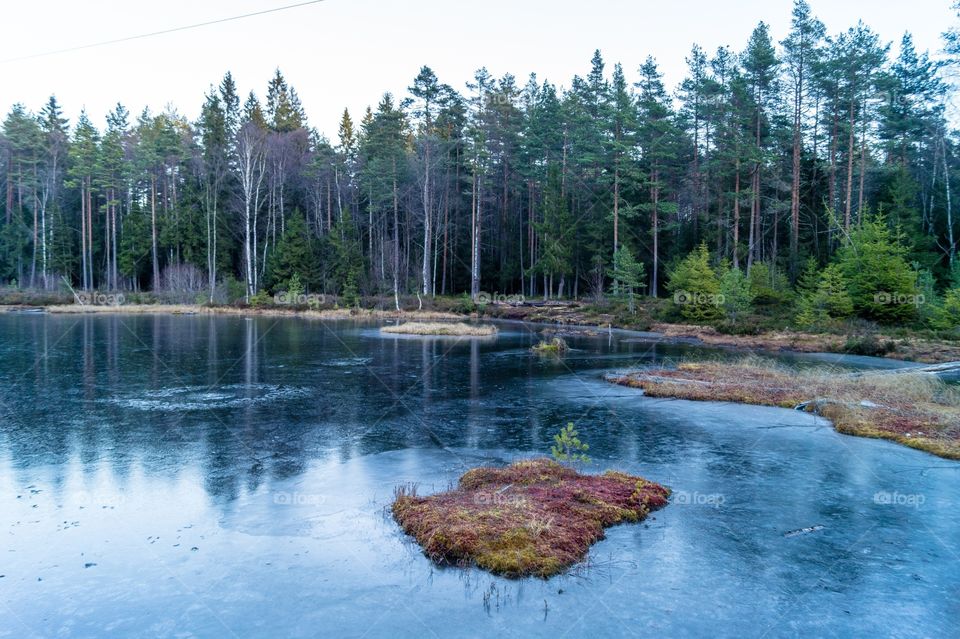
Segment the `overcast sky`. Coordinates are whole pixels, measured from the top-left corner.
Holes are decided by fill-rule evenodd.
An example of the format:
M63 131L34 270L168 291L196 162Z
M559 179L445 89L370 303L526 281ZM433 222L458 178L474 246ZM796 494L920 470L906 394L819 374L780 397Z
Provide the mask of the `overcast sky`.
M255 89L260 96L277 66L301 95L311 124L332 137L344 106L358 118L367 105L375 105L385 90L402 95L422 64L430 65L441 80L461 90L477 68L485 65L496 77L513 72L522 86L530 72L566 87L574 74L586 74L593 49L601 49L610 71L614 62L621 61L631 82L646 55L655 55L671 89L683 78L689 48L695 41L709 52L724 44L741 51L758 20L766 21L779 42L788 31L792 0L657 0L587 0L579 3L563 0L327 0L318 4L232 22L97 48L13 62L0 62L0 106L5 112L17 101L36 111L54 92L73 123L83 106L99 126L108 110L119 100L135 115L146 106L159 111L170 102L192 120L198 114L204 92L230 69L244 94ZM41 0L4 4L0 60L176 27L291 4L298 0L97 0ZM940 34L956 21L948 0L808 0L831 34L845 29L861 18L895 48L905 30L913 33L918 50L940 51Z

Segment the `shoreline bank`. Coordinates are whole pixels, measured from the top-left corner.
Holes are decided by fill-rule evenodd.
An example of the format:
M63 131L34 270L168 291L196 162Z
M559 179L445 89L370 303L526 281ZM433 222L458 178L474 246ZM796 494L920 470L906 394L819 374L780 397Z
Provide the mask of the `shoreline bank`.
M604 376L607 382L641 390L650 397L696 401L724 402L801 410L816 414L830 421L838 433L887 440L947 459L960 460L960 391L931 374L905 372L894 375L859 375L792 370L753 359L746 359L738 362L700 361L682 362L674 368L654 368Z
M183 304L137 304L103 305L55 304L51 305L0 305L0 313L109 314L229 315L238 316L293 317L322 320L349 320L498 321L540 326L558 334L594 336L603 331L621 331L643 340L767 353L840 354L859 354L847 348L848 335L843 335L794 331L771 331L755 335L733 335L722 333L711 327L676 323L654 323L646 330L616 322L611 315L585 313L582 308L573 304L561 304L534 306L488 305L481 314L447 310L343 309L315 309L271 306L259 307ZM920 338L891 338L883 338L894 346L892 350L879 356L889 360L930 364L960 361L960 343Z
M150 314L181 315L221 315L244 316L286 317L302 317L314 319L384 319L463 320L466 316L447 312L415 310L407 311L368 309L311 309L264 307L212 306L188 304L135 304L113 305L72 305L20 306L4 305L0 306L0 313L45 313L57 315L94 314L102 315L117 314L145 315Z

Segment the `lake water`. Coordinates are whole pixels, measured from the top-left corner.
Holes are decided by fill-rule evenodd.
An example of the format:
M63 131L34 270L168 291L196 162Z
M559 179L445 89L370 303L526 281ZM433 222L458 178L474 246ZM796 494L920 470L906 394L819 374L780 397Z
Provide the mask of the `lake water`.
M856 636L941 637L960 636L960 464L884 442L842 436L814 416L786 410L652 399L602 381L603 372L711 351L659 344L622 334L571 339L575 350L562 361L541 360L528 353L538 327L506 323L492 341L381 336L374 325L294 319L191 316L69 316L0 314L0 637L409 637ZM641 524L615 527L592 550L587 564L552 580L505 580L480 571L436 567L402 534L386 512L395 485L416 482L422 493L445 489L470 467L545 454L557 429L572 420L591 447L592 470L621 469L672 487L672 503Z

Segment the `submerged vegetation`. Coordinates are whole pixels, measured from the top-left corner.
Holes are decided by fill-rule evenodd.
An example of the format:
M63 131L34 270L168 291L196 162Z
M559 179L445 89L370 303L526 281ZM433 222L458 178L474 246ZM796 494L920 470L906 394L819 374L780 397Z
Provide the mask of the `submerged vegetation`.
M837 431L845 434L887 439L946 458L960 459L960 390L933 375L907 372L864 374L789 369L754 358L748 358L737 362L702 361L681 363L674 369L652 369L609 378L614 383L643 389L646 395L692 400L733 402L800 409L818 414L832 421Z
M473 325L461 323L426 322L409 322L399 325L385 326L381 328L382 332L395 334L453 336L483 337L495 335L497 331L496 327L491 325Z
M393 515L404 531L415 538L429 558L439 563L460 566L474 565L494 573L510 577L536 576L544 578L560 573L585 557L591 544L603 538L605 528L619 523L642 521L650 512L666 505L670 492L667 488L639 477L613 471L598 475L586 475L548 459L519 461L504 468L481 467L465 472L456 489L424 497L418 496L414 487L398 487L392 509Z
M542 340L531 348L533 352L539 355L549 355L558 356L565 353L570 349L567 343L562 337L553 337L552 339L546 340Z

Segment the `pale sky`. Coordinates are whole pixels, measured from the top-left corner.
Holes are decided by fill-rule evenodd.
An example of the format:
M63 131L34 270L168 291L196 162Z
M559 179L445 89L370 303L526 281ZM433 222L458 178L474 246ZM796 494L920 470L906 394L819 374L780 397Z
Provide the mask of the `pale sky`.
M792 0L587 0L486 0L477 3L458 0L327 0L322 3L238 21L92 49L0 64L0 107L5 114L15 101L37 111L51 93L56 94L72 124L83 106L101 128L106 113L119 100L135 115L147 106L156 111L171 103L192 120L197 116L205 91L231 69L243 95L252 88L262 97L268 80L278 66L302 98L310 123L333 138L344 106L358 119L367 105L376 105L385 90L402 96L422 64L431 65L441 81L462 90L477 68L485 65L495 77L512 72L522 86L530 72L566 87L574 74L586 74L593 51L600 48L611 71L614 62L621 62L631 82L646 55L654 54L671 90L685 76L685 59L694 41L710 53L722 44L741 51L758 20L767 22L776 41L783 39L789 27ZM4 4L0 60L176 27L291 4L298 0L102 0L39 0ZM841 31L862 19L896 48L904 31L911 31L918 49L937 53L941 47L940 34L957 21L947 0L808 0L831 34Z

